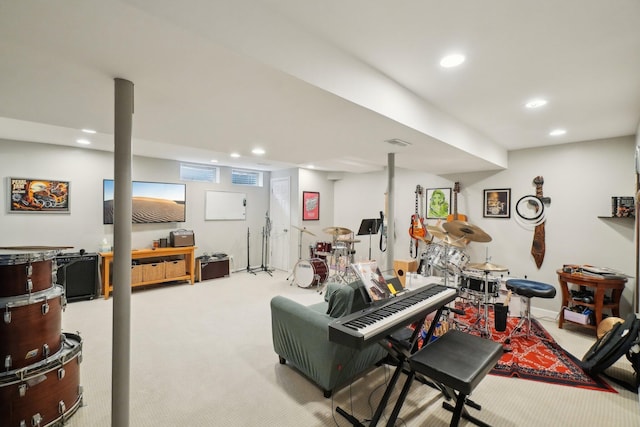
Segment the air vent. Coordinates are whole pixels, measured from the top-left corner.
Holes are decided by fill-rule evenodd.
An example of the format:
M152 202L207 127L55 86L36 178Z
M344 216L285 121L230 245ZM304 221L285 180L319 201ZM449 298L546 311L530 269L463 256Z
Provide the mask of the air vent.
M384 141L392 145L394 145L404 147L411 145L411 143L397 138L393 138L395 139L391 139Z

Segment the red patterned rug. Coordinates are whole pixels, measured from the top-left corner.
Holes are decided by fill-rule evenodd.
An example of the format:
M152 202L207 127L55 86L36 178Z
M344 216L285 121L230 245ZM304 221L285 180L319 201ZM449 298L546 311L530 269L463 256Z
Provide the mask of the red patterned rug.
M597 376L593 378L585 373L574 356L564 350L536 320L532 318L532 334L528 337L514 337L509 345L503 344L505 348L511 350L504 353L497 365L490 373L497 376L513 377L581 388L617 393L610 385ZM489 309L489 328L493 340L497 342L503 342L513 328L517 325L519 318L511 317L507 319L507 329L503 332L495 331L493 310ZM457 316L459 321L464 324L473 325L477 319L475 307L466 307L466 316ZM481 335L478 331L471 329L470 333Z

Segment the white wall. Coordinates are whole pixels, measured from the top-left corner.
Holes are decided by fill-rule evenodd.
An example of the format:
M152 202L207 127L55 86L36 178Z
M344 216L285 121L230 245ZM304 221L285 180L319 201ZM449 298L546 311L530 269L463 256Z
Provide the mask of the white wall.
M103 238L107 239L110 245L113 241L113 225L103 225L102 206L102 191L103 179L113 179L113 154L94 150L34 143L0 140L0 167L3 179L0 194L4 205L0 212L0 246L72 246L75 250L84 249L89 252L97 251ZM170 231L183 228L194 230L198 255L205 253L225 252L233 256L235 270L247 267L247 231L250 230L251 266L260 265L261 255L261 231L265 221L264 214L268 209L270 173L266 172L264 177L265 187L240 186L231 184L231 169L221 167L220 184L186 182L187 192L187 221L183 223L153 224L133 224L132 248L149 248L153 240L168 236ZM53 179L70 181L70 214L42 214L8 213L9 208L7 194L9 177ZM245 221L204 221L205 195L206 190L233 191L247 194L247 217ZM179 182L179 162L139 157L133 157L132 180Z
M525 277L558 286L556 270L566 263L591 264L615 268L633 276L635 272L634 222L630 220L599 219L599 215L610 215L610 196L635 195L635 173L633 163L635 137L624 137L612 139L586 142L510 152L509 169L500 171L462 174L451 176L436 176L427 172L416 172L396 169L395 190L396 234L395 259L409 259L409 234L410 217L414 210L414 194L417 183L426 188L451 187L456 180L461 183L461 191L458 197L458 211L469 216L468 221L486 231L493 238L490 243L471 242L467 250L472 263L485 262L487 250L492 262L509 268L511 277ZM356 229L362 218L376 217L383 208L386 188L386 171L362 175L347 175L335 184L337 225ZM551 198L551 203L547 210L546 235L546 254L542 267L538 270L530 253L534 231L525 229L515 221L515 204L523 195L536 194L533 178L538 175L544 176L543 194ZM511 219L482 218L483 189L512 188ZM631 311L635 279L629 279L621 307L624 313ZM532 302L538 307L558 312L560 303L559 291L555 300L541 300ZM379 252L377 242L373 244L372 254L386 269L385 257ZM358 256L368 252L368 239L357 245Z

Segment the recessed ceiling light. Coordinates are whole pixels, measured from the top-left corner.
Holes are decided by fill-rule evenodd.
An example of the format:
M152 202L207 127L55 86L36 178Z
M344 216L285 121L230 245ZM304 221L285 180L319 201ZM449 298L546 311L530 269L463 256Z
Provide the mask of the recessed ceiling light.
M452 54L446 56L442 58L440 62L440 66L447 68L455 67L461 65L465 60L466 59L464 55L460 54Z
M560 136L566 134L567 131L563 129L554 129L556 130L552 130L549 134L551 136Z
M532 109L541 107L547 104L547 100L543 99L533 99L525 104L525 107L528 108Z
M218 160L216 159L211 159L210 162L213 163L218 163Z
M239 153L234 153L236 152L232 153L231 152L230 157L234 158L238 158L241 157Z
M90 145L92 143L89 140L85 139L78 139L76 142L80 144L86 145Z
M315 166L311 164L306 167L310 169L315 169Z
M261 148L254 148L252 151L252 153L257 155L261 155L265 154L265 150Z
M82 129L82 132L89 134L95 134L96 132L95 130L89 129Z

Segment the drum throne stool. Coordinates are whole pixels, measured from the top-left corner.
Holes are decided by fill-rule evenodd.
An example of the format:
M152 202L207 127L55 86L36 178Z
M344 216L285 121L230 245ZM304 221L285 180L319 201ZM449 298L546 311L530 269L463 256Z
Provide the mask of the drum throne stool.
M531 298L554 298L556 294L556 288L552 285L540 282L523 279L510 279L506 281L506 288L521 297L525 302L523 311L521 309L521 316L519 321L505 340L505 343L509 344L512 338L522 336L529 337L531 333Z
M496 364L503 354L502 344L454 329L449 331L434 341L425 346L409 358L410 369L431 379L440 386L444 396L455 398L455 409L447 402L443 402L443 407L453 412L450 426L457 427L461 417L466 419L479 426L487 426L487 424L472 416L466 411L465 404L469 395ZM479 405L475 404L471 405L479 409Z

